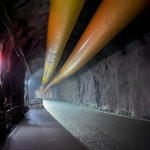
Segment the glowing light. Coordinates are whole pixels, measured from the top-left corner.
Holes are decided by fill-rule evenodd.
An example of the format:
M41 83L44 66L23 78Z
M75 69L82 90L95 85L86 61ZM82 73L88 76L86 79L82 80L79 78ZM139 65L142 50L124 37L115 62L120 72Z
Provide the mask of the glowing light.
M2 71L2 51L3 47L0 43L0 75Z

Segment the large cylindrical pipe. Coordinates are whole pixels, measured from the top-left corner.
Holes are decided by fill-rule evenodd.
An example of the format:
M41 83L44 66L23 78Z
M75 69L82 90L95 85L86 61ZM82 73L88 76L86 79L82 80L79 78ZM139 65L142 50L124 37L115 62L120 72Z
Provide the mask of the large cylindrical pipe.
M47 42L46 47L46 54L44 74L43 76L42 83L44 85L48 82L52 75L59 61L65 46L67 42L75 24L81 10L85 1L86 0L51 0L50 3L50 8L48 26Z
M95 14L86 29L76 46L72 53L64 65L59 72L53 79L49 85L45 88L43 92L45 91L51 86L58 83L67 77L71 75L81 68L83 66L93 57L110 41L124 28L147 7L149 6L150 2L150 0L135 0L123 0L103 0Z

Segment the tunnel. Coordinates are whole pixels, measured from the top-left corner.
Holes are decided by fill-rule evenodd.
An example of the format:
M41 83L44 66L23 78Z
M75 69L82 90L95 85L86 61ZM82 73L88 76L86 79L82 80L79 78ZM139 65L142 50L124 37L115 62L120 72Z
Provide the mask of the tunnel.
M0 150L150 150L150 20L150 0L0 0Z

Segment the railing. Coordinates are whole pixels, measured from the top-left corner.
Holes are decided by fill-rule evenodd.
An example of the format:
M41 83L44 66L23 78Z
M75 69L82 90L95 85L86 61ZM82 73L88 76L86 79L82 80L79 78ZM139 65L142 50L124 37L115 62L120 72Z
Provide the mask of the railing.
M6 130L11 128L21 117L22 116L28 111L28 107L24 106L24 104L19 103L15 103L11 105L9 104L7 104L2 106L2 105L0 106L2 110L1 112L0 110L0 142L1 140L4 135Z

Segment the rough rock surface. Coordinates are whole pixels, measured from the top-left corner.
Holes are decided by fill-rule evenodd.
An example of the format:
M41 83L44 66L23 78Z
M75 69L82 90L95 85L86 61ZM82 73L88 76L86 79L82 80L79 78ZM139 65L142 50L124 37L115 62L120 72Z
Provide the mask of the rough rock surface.
M126 46L127 55L123 55L122 53L118 53L107 59L103 62L99 63L98 65L77 77L72 80L67 79L62 82L57 86L53 87L52 96L57 99L60 92L54 92L53 91L60 91L59 89L61 89L61 96L60 98L75 103L93 108L94 108L120 114L138 117L146 117L146 118L150 117L150 74L150 50L149 52L150 46L150 33L148 33L140 40L135 40Z
M128 53L126 56L127 50L130 51L127 47L132 41L136 44L140 39L150 31L149 14L150 16L150 6L134 20L110 42L92 59L83 67L71 77L63 82L60 87L56 85L58 91L52 90L53 95L57 94L57 98L62 98L73 102L92 107L122 113L127 112L128 115L134 114L131 108L124 102L126 97L120 93L130 93L131 97L127 101L133 102L131 99L138 93L141 96L137 96L140 100L145 97L141 94L137 91L143 91L141 84L144 84L145 92L148 93L146 87L145 87L148 82L144 83L146 79L142 80L147 74L147 70L143 72L145 66L141 69L139 57L131 57ZM25 56L30 69L32 86L33 86L32 94L34 98L35 91L40 88L44 69L45 52L47 29L47 25L49 13L50 0L2 0L12 23L13 28L15 32L17 40ZM7 67L4 66L6 72L7 68L11 71L5 79L6 83L4 82L5 87L2 91L10 91L5 88L11 86L11 92L4 92L7 97L11 95L16 99L15 97L20 98L20 95L23 95L25 74L25 70L15 52L7 30L0 19L0 53L4 56ZM96 10L102 0L86 0L78 19L67 43L59 63L53 75L54 77L70 55ZM122 55L121 54L115 59L102 65L95 66L100 63L104 59L108 58L111 54L122 51ZM135 69L127 68L130 58L133 63L133 66L136 60L140 66L138 71L142 73L137 72L136 77L134 77ZM130 73L121 76L120 68L125 68L122 73L132 70L131 77L129 80ZM126 62L125 66L120 65L116 62L122 61L120 62L124 64L121 58L124 58ZM135 85L128 81L136 80L138 78L143 81L135 82ZM22 89L18 96L13 95L14 93L18 93L18 89ZM130 89L135 89L136 93L132 95L132 90ZM144 107L150 107L147 103ZM146 64L146 60L143 56L144 61ZM115 78L112 78L114 72ZM143 113L146 109L141 113L147 114L149 113ZM126 48L123 52L122 50L126 47ZM145 44L144 48L147 49ZM134 38L138 40L134 41ZM16 88L13 88L15 84ZM97 66L99 69L96 70ZM146 41L141 41L142 43Z

